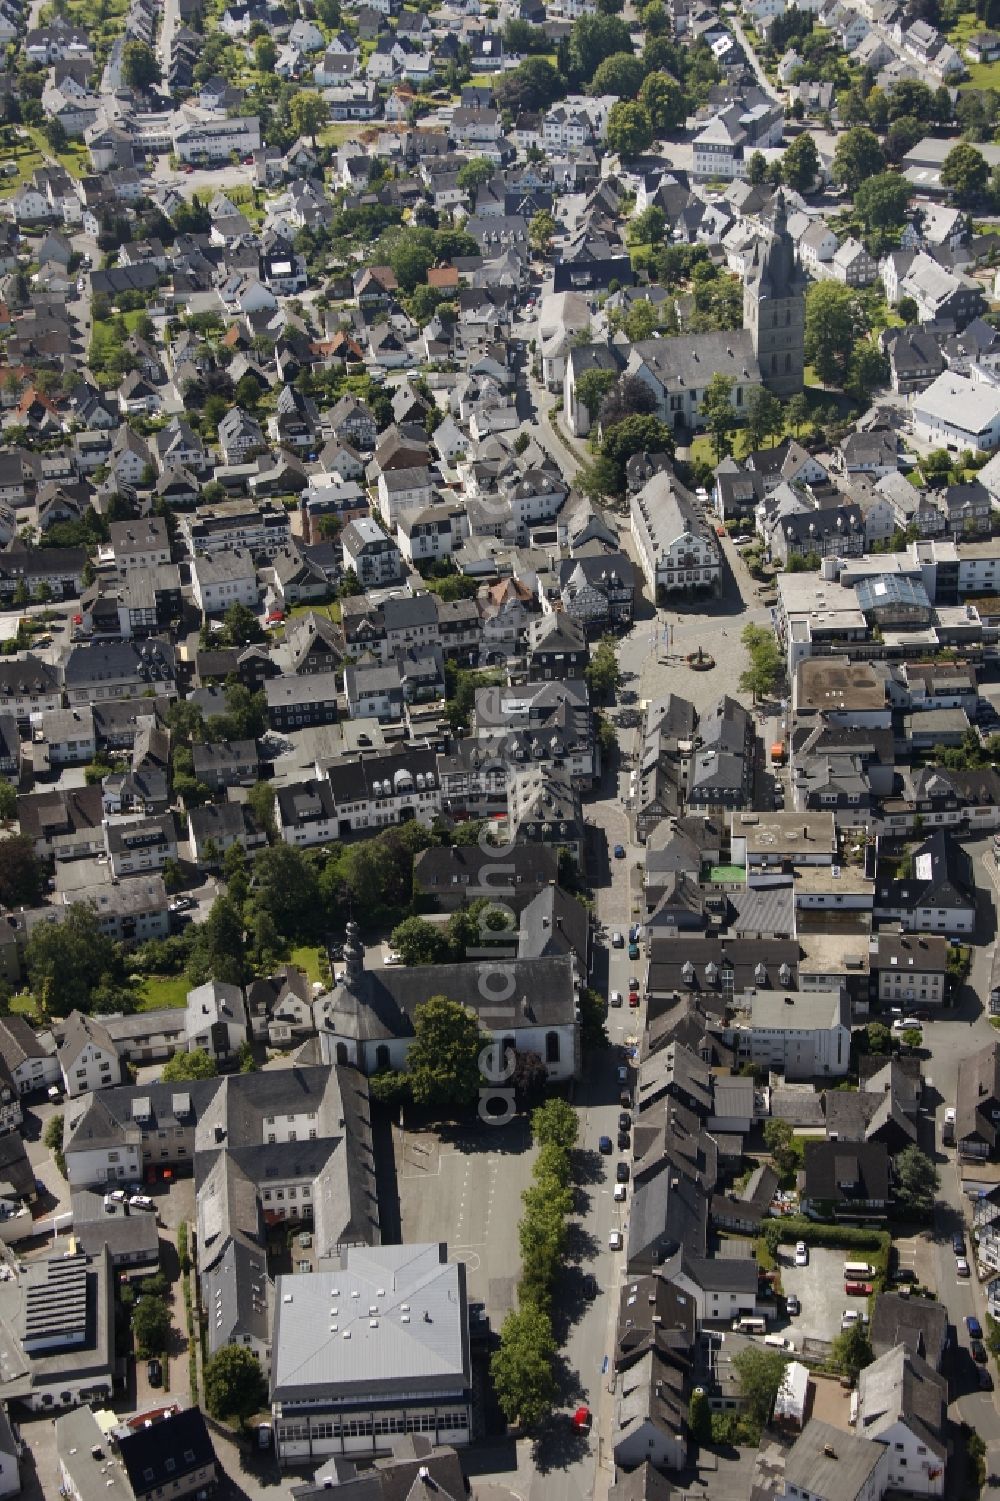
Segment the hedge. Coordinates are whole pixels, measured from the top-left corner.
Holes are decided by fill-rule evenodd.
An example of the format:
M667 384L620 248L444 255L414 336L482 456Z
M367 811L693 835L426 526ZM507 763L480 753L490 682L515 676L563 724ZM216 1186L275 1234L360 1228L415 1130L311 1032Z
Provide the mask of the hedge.
M883 1273L887 1270L892 1238L889 1232L816 1222L804 1217L784 1217L766 1222L763 1235L769 1249L775 1252L781 1243L801 1240L811 1246L845 1250L864 1249L875 1253L875 1265Z

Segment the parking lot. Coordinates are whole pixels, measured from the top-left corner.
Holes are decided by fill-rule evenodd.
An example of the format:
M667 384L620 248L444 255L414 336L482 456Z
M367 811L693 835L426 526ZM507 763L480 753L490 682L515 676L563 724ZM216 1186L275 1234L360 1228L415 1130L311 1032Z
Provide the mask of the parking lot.
M841 1321L844 1310L851 1307L866 1312L867 1302L866 1298L848 1296L844 1290L843 1266L846 1259L861 1261L866 1259L864 1251L851 1255L843 1251L810 1247L808 1265L801 1267L794 1266L794 1248L790 1245L780 1247L779 1262L784 1293L797 1295L801 1304L801 1313L789 1321L789 1328L783 1332L790 1335L800 1349L803 1337L831 1342L841 1331Z
M518 1228L522 1192L529 1184L534 1155L525 1121L519 1120L507 1125L430 1133L393 1130L403 1242L447 1241L450 1258L466 1264L470 1299L485 1302L493 1329L498 1329L506 1313L515 1305L520 1259Z

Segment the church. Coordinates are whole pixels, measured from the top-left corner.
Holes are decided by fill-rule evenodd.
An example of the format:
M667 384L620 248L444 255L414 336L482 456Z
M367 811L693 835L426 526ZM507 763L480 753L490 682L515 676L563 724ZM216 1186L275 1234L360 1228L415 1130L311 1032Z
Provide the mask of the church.
M766 238L758 243L748 266L744 290L744 327L750 333L753 351L764 386L778 396L788 398L802 391L804 382L804 298L806 278L796 263L793 243L787 229L787 215L783 192L779 188L774 194Z

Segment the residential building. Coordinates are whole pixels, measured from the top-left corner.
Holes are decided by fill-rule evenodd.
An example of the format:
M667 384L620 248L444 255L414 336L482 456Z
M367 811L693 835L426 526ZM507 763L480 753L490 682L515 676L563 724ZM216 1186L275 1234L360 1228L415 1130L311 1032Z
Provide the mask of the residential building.
M120 1082L120 1066L118 1052L106 1028L99 1019L88 1017L74 1010L66 1019L57 1054L66 1094L73 1097L95 1090L112 1086Z

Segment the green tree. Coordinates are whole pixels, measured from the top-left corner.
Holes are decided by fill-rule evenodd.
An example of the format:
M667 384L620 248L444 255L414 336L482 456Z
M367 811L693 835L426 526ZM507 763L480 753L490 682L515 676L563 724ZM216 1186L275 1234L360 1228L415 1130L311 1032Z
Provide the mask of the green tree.
M136 39L125 42L122 54L122 76L127 86L138 91L145 91L160 81L160 71L156 56L152 48L144 42Z
M321 929L320 909L321 903L319 880L316 869L308 854L282 842L257 852L253 861L254 907L258 912L267 912L283 942L292 943L319 937Z
M197 929L187 967L188 978L195 986L212 979L241 986L245 977L244 930L241 914L229 896L221 894L215 899L208 917Z
M787 420L793 431L798 434L810 419L810 409L808 397L800 391L790 398L787 404L786 411Z
M717 463L732 452L733 445L732 434L736 425L736 415L731 401L735 382L732 378L716 372L706 385L701 404L701 417L711 439Z
M761 151L757 150L750 156L748 167L748 178L751 185L756 186L760 185L765 181L766 167L766 160Z
M862 1370L873 1363L874 1355L865 1327L858 1321L835 1337L832 1343L831 1355L833 1363L855 1383Z
M298 136L308 136L315 148L317 134L327 123L329 116L328 106L323 98L316 90L296 90L292 95L289 104L289 113L293 128Z
M395 926L390 935L390 946L400 954L403 964L409 967L424 964L438 964L446 962L450 956L450 946L447 936L441 927L414 915Z
M113 1009L103 1003L114 992L129 1010L130 998L124 988L125 975L118 946L99 929L94 908L86 903L73 903L59 923L42 923L32 930L26 949L26 965L32 992L43 1009L53 1016L64 1017L75 1009L87 1014L93 1011Z
M794 1132L789 1122L780 1118L772 1118L766 1122L764 1129L764 1138L765 1144L773 1159L777 1169L782 1176L794 1170L798 1159L793 1148Z
M615 489L603 493L625 493L625 467L630 457L639 452L664 453L672 457L674 452L674 436L670 429L654 415L636 414L619 421L604 435L601 446L601 456L614 466Z
M227 1345L219 1350L204 1363L204 1387L206 1406L210 1415L220 1421L236 1417L242 1424L267 1405L268 1393L267 1382L259 1363L250 1350L239 1345Z
M223 618L224 632L229 647L240 648L264 640L264 631L257 617L248 607L235 601L227 607Z
M922 1042L922 1032L917 1028L908 1028L902 1034L901 1040L904 1045L911 1050L919 1048Z
M174 1053L164 1066L161 1073L161 1079L165 1082L182 1082L216 1077L218 1071L215 1059L204 1049L199 1048L188 1052L178 1051Z
M592 78L601 62L607 57L632 50L630 27L621 18L596 15L583 15L574 22L568 44L568 62L576 82L583 82Z
M567 1101L559 1098L552 1098L532 1112L531 1125L533 1139L540 1148L555 1146L565 1154L570 1152L577 1144L579 1133L579 1119L575 1110Z
M585 407L592 423L597 419L603 399L614 386L617 378L614 371L595 368L585 371L576 381L576 400Z
M275 794L273 786L267 782L259 781L250 788L247 797L248 806L258 823L267 833L270 838L276 835L276 823L274 811L275 801Z
M862 339L856 343L851 359L848 382L848 388L859 400L867 402L873 392L887 385L890 377L889 364L887 357L878 347L867 339Z
M64 1117L60 1112L51 1116L45 1127L43 1135L43 1143L51 1152L55 1165L63 1177L67 1176L64 1152Z
M519 1422L529 1429L537 1427L550 1416L557 1398L554 1370L557 1349L549 1314L530 1303L508 1314L501 1329L500 1344L491 1361L491 1373L496 1396L509 1422Z
M897 312L905 325L910 326L915 325L919 318L919 308L915 299L911 297L902 297L897 304Z
M262 74L269 75L273 73L277 59L277 49L275 43L269 35L262 35L257 37L253 45L255 68Z
M748 395L745 408L747 437L750 447L756 449L761 447L767 438L775 440L781 436L784 430L784 410L779 399L764 386L752 388Z
M653 129L658 133L676 130L684 125L688 110L688 100L680 83L666 72L655 71L647 73L638 92L638 100L647 110Z
M613 54L603 60L596 69L587 91L595 96L613 95L619 98L633 99L639 91L644 79L643 63L630 51Z
M142 1359L165 1354L170 1331L170 1307L162 1296L143 1295L136 1303L132 1313L132 1327L138 1354Z
M877 1055L886 1054L890 1051L891 1041L891 1033L889 1028L880 1022L869 1022L866 1026L865 1031L868 1049L869 1053Z
M877 138L873 132L865 126L858 125L846 131L839 137L833 160L832 171L834 179L854 194L863 182L882 171L885 159Z
M68 145L68 135L64 124L53 116L46 120L43 129L46 141L53 153L64 152Z
M533 250L540 255L548 254L557 229L556 221L550 212L543 210L538 210L530 219L528 228L529 242Z
M949 152L941 166L940 179L942 186L949 189L959 204L966 207L973 205L984 193L989 177L989 169L981 152L968 142L960 142Z
M484 1045L475 1013L445 996L439 994L417 1007L414 1014L414 1038L407 1055L407 1072L414 1101L418 1104L442 1107L462 1107L472 1102L480 1083L479 1055Z
M632 219L628 227L628 237L631 243L642 245L647 244L657 246L662 242L666 226L666 218L663 209L654 204Z
M748 1415L756 1426L763 1427L769 1422L777 1395L783 1380L788 1358L783 1352L753 1345L742 1350L733 1358L732 1363L740 1382L740 1388Z
M780 680L783 668L781 653L773 634L759 626L748 624L741 633L741 640L749 655L749 664L740 680L740 690L745 693L750 692L755 703L760 699L766 699L774 690Z
M608 116L606 143L609 150L627 159L632 159L648 149L652 143L653 137L652 125L648 111L640 103L631 103L620 99L612 106Z
M818 152L811 133L803 133L797 137L784 152L781 164L782 178L785 184L795 191L802 193L808 192L815 181L819 166Z
M488 158L480 156L466 161L460 168L457 175L457 183L459 187L466 191L474 192L491 181L497 170L495 164Z
M863 220L868 230L893 228L903 225L911 192L908 182L900 174L888 172L879 174L861 183L854 196L854 207Z
M711 1413L705 1391L699 1387L694 1389L689 1402L688 1419L688 1427L691 1438L697 1443L704 1443L710 1440L712 1434Z
M809 285L806 296L805 323L805 354L807 361L813 365L821 382L833 385L843 384L847 377L857 335L859 331L859 311L856 295L852 289L833 281L823 281Z
M907 1212L924 1216L933 1209L935 1193L939 1185L939 1173L933 1161L920 1150L916 1144L911 1144L893 1159L896 1198L901 1207Z
M612 699L620 683L621 674L616 652L616 643L613 636L605 636L598 642L584 671L584 677L592 698L596 702L607 703Z
M0 906L8 908L29 907L39 905L44 892L44 866L37 856L33 839L26 834L10 834L0 840ZM3 782L2 812L4 819L11 819L16 811L16 795L9 783Z
M926 125L910 115L893 120L886 134L885 141L885 151L890 162L899 163L903 158L920 140L926 132Z

